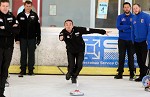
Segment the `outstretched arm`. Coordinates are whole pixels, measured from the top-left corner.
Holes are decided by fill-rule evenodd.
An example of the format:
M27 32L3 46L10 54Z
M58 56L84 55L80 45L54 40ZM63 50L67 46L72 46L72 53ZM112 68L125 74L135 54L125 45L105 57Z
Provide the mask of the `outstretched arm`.
M85 34L90 34L95 33L102 34L103 35L108 33L103 29L97 29L91 28L81 27L77 27L77 29L80 33Z

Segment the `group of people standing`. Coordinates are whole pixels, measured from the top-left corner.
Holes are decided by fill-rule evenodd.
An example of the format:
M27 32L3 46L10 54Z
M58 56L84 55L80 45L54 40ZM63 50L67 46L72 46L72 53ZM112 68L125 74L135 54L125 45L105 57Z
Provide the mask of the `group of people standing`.
M16 42L16 44L20 45L21 56L20 60L21 66L21 71L19 75L19 77L23 77L23 75L26 75L26 68L28 65L28 71L29 71L28 75L34 75L33 68L34 70L35 58L35 52L36 46L40 44L41 38L41 32L40 25L38 17L36 13L32 11L32 2L30 1L25 1L24 6L24 10L15 17L10 11L9 13L9 8L10 4L9 0L0 0L0 42L1 40L0 47L0 97L4 97L5 83L8 76L8 68L9 68L12 57L14 45L14 39Z
M124 66L126 52L127 52L128 60L128 64L130 73L130 77L129 80L133 80L135 75L136 70L134 66L134 54L136 54L137 60L138 65L140 69L140 73L139 77L134 80L137 82L143 81L142 80L142 78L146 75L148 68L148 67L146 64L147 55L148 49L150 51L150 15L143 12L139 4L134 4L133 7L133 15L130 11L131 9L131 5L129 2L125 2L123 5L123 9L124 13L118 16L117 21L117 29L119 30L118 47L119 53L118 70L117 68L118 74L113 78L117 79L121 79L123 78ZM149 54L149 59L150 57L150 53ZM149 63L150 65L150 62Z

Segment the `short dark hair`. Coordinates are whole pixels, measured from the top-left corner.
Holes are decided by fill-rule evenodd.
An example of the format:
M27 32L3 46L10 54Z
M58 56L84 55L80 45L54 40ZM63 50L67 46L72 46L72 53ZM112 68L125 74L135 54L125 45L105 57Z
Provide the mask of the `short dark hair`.
M31 4L33 3L29 0L26 0L24 3L24 5L29 4L33 5Z
M64 26L65 24L65 23L69 21L72 22L73 25L73 21L71 19L67 19L66 21L65 19Z
M0 0L0 6L2 2L5 2L10 3L9 0Z
M131 4L128 2L124 2L123 5L123 9L125 5L128 4L131 8Z
M133 6L136 5L139 7L141 7L140 4L135 3L134 5L133 3Z

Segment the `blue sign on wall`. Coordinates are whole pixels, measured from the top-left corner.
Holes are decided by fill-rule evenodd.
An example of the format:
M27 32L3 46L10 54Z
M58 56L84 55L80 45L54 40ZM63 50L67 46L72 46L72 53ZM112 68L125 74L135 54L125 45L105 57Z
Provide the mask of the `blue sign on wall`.
M118 37L103 36L99 36L95 35L96 36L83 36L86 46L85 49L85 56L84 63L83 61L84 66L101 67L118 67ZM125 58L125 67L127 67L128 66L127 55ZM136 58L135 56L135 65L137 68Z

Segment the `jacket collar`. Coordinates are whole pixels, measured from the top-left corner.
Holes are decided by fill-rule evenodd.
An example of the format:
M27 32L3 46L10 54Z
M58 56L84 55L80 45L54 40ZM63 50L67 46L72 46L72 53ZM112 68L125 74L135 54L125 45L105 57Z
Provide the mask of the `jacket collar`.
M22 12L25 13L25 9L24 8ZM31 9L30 14L32 11Z

